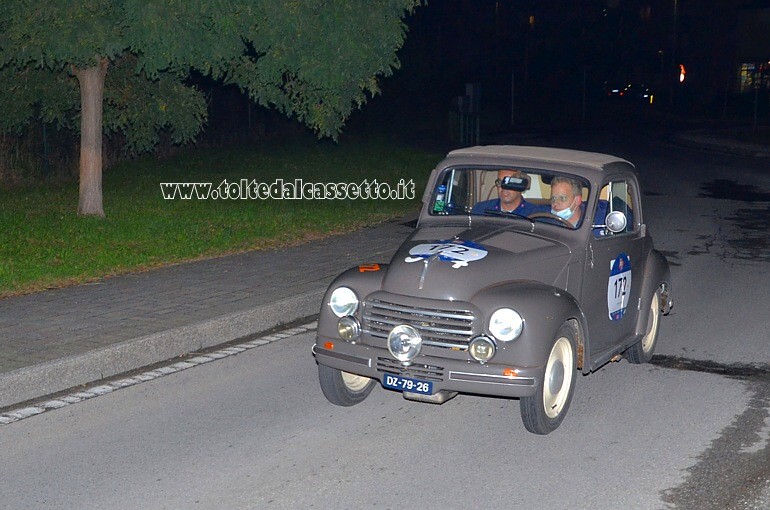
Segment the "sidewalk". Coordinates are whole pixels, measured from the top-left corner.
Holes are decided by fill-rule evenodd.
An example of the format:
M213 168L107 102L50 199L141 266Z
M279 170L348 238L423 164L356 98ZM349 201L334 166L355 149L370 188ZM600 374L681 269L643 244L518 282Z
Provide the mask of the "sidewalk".
M360 263L387 261L412 229L399 219L350 234L333 237L286 249L253 252L173 266L157 270L111 278L96 283L0 300L0 408L9 407L19 403L253 334L318 313L325 288L341 272Z

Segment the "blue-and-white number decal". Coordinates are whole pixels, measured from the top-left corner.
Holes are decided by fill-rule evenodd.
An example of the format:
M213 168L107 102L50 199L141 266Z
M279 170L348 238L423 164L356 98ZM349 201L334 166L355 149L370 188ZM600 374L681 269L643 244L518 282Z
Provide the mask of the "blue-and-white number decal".
M483 246L471 241L447 240L444 240L433 243L420 244L411 248L409 252L409 256L405 258L405 262L409 263L424 260L438 255L439 260L451 262L453 268L458 268L467 266L469 262L483 259L489 253Z
M608 311L610 320L614 321L622 319L626 310L631 293L632 277L631 262L629 256L624 253L620 253L611 263L607 294Z

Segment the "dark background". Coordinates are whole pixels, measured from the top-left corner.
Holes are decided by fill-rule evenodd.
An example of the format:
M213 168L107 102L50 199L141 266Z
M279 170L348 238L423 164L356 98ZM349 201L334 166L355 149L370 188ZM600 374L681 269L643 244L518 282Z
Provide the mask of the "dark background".
M382 92L352 114L340 136L341 140L385 134L428 143L438 147L494 142L496 134L623 123L651 122L717 126L761 126L770 122L770 0L430 0L405 19L409 30L399 57L402 66L392 76L380 78ZM257 143L267 138L310 133L301 123L251 103L236 87L226 87L199 77L192 80L207 93L210 119L196 146L225 146L235 143ZM44 174L65 168L75 169L77 161L77 136L38 125L31 125L23 140ZM123 158L119 135L105 143L106 168ZM167 139L156 150L159 157L178 151ZM627 95L610 94L610 90L633 85ZM679 82L679 64L686 68L685 82ZM640 94L647 89L653 96L652 102ZM474 83L472 97L465 97L470 85Z
M609 118L661 117L681 121L722 120L733 123L763 121L770 117L770 0L738 0L431 0L406 19L410 31L399 55L402 66L391 77L381 79L382 94L371 99L363 109L353 114L341 138L383 129L406 134L414 131L431 132L437 136L458 137L453 112L477 113L480 136L535 126L600 123ZM303 128L261 108L249 105L237 91L211 86L211 120L205 138L214 140L226 133L233 137L233 125L258 137ZM608 94L611 89L632 84L638 92L643 86L655 96L652 102L631 92L627 98ZM474 98L461 102L469 83L476 84ZM679 82L679 64L685 65L685 81ZM747 65L754 66L741 80L741 69Z

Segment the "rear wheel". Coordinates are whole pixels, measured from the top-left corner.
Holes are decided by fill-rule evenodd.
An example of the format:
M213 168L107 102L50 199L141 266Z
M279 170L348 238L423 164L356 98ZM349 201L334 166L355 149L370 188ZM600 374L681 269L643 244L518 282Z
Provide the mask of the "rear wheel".
M543 379L534 396L520 398L520 411L525 428L532 433L544 435L550 433L559 426L567 412L573 395L577 372L576 365L576 332L571 324L565 323L559 330L554 341L547 361Z
M656 291L653 295L650 307L647 324L646 331L643 337L626 351L626 357L632 364L639 364L648 363L651 359L653 355L657 340L660 322L661 311L659 291Z
M353 374L323 365L319 364L318 366L320 386L326 398L332 403L339 406L351 406L362 402L371 392L377 382L370 378Z

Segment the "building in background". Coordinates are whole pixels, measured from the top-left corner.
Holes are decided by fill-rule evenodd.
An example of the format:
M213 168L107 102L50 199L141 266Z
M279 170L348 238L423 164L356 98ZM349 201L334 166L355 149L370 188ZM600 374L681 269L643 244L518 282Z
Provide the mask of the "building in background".
M738 93L754 93L757 88L766 94L770 89L770 2L753 2L739 11L736 34L737 64L737 79L735 84Z

